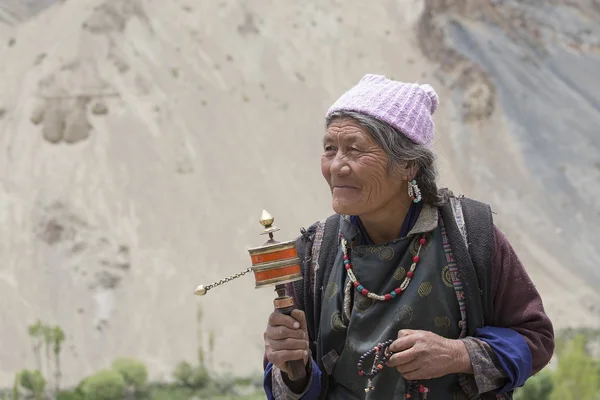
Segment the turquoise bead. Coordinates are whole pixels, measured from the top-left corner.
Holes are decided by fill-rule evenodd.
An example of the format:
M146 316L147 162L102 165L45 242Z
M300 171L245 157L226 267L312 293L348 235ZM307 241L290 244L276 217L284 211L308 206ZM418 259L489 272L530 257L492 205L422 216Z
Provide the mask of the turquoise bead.
M390 292L390 296L393 298L397 297L396 296L396 292L395 291L391 291L393 292Z
M361 285L359 285L357 288L357 290L361 291L365 288Z

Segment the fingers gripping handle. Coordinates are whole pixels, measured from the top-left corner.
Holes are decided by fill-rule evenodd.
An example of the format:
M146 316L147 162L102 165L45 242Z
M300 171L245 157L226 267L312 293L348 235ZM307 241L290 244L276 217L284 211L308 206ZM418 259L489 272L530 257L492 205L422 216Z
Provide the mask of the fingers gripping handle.
M287 361L286 365L288 372L288 376L291 381L298 381L306 378L306 366L303 360L295 360L291 361ZM278 309L278 311L286 315L290 315L294 309L293 307L288 307L283 309Z
M279 285L275 288L279 296L274 301L275 308L279 312L286 315L290 315L295 310L295 306L293 298L285 294L285 288L283 285ZM286 365L288 372L288 376L291 381L298 381L304 379L306 376L306 367L303 359L299 360L288 361Z

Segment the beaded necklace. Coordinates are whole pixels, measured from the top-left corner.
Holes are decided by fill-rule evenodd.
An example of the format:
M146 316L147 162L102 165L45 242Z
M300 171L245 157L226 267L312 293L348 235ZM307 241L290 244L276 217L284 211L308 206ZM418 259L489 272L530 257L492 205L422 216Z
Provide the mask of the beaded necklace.
M343 260L344 266L353 285L356 289L358 291L363 295L374 300L383 301L388 301L396 297L405 291L414 275L414 271L420 259L420 253L422 246L426 244L426 240L423 236L419 240L419 247L415 256L413 257L411 266L405 278L398 288L384 295L380 295L372 292L363 286L354 273L348 251L348 244L346 239L341 234L341 240L343 255Z
M420 260L420 252L422 248L426 243L425 237L420 238L417 253L413 258L411 266L405 278L398 288L384 295L380 295L372 292L363 286L354 273L348 249L348 243L344 236L340 234L341 240L344 266L351 281L356 290L363 295L374 300L383 301L389 301L404 292L410 283L414 275L414 271ZM365 393L374 390L373 381L382 369L393 353L389 351L389 346L393 343L392 339L375 346L360 357L357 365L359 375L367 377L368 381ZM370 371L366 372L363 367L367 358L374 354L374 359ZM420 384L419 391L422 400L427 399L428 388ZM406 400L412 397L411 393L412 382L408 382L409 390L405 396Z

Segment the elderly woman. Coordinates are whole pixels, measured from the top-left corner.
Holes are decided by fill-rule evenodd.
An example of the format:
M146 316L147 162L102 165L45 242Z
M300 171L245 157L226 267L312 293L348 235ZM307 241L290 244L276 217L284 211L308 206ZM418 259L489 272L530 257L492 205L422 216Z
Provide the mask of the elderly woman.
M265 389L268 399L503 399L512 398L512 391L549 362L554 349L553 327L544 310L541 298L507 239L493 224L490 206L462 197L455 197L448 190L438 190L431 146L434 135L432 116L438 105L438 97L431 86L397 82L378 75L365 75L359 83L339 98L327 113L321 168L324 177L331 189L334 215L313 225L297 239L297 250L302 262L303 280L287 286L298 307L290 316L275 312L270 315L265 335ZM305 367L299 377L290 377L289 361L301 360Z

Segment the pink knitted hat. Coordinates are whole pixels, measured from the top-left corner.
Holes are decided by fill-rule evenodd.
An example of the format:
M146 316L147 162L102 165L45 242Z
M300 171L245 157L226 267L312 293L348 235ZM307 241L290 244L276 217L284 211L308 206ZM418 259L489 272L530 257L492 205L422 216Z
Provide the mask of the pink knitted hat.
M331 107L327 113L327 117L337 111L352 111L362 113L384 122L395 128L415 143L427 146L431 146L434 135L434 123L432 117L438 106L439 100L435 90L428 84L421 85L394 81L380 75L366 74L359 83L342 95Z

